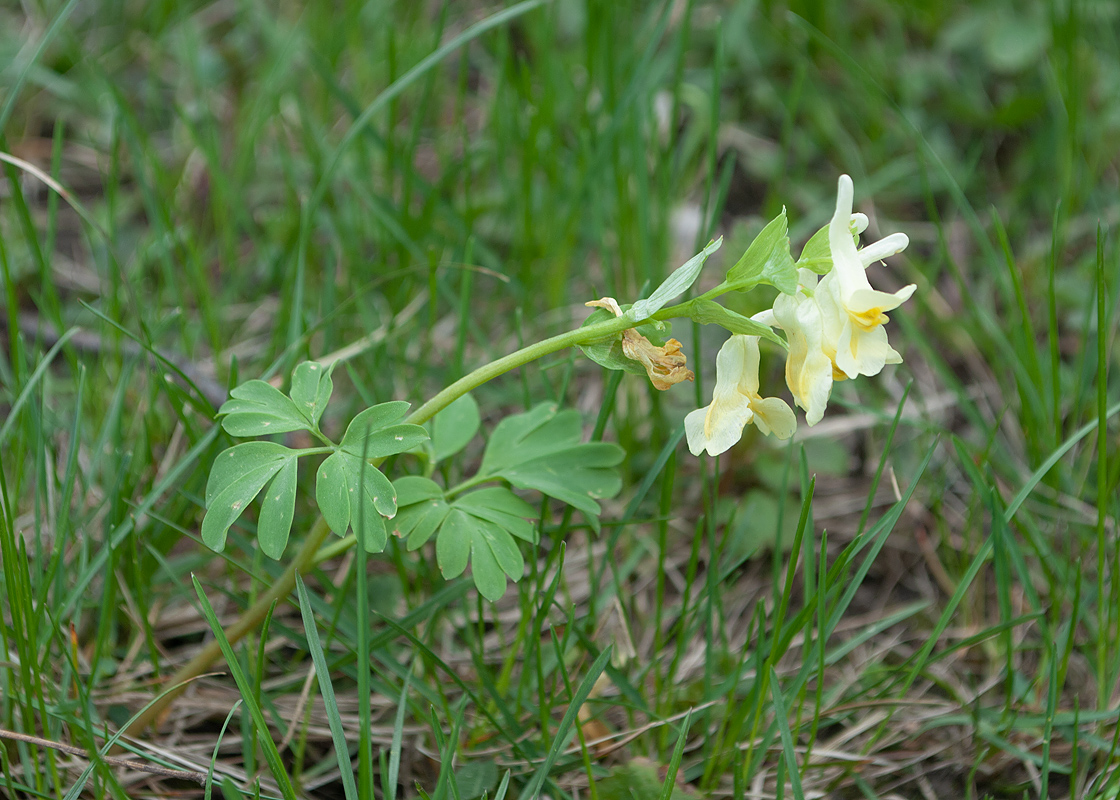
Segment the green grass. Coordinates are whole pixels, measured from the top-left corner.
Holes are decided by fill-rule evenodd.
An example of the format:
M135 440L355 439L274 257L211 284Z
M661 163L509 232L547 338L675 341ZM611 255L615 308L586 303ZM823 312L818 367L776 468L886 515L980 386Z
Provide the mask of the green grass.
M588 434L626 447L625 486L596 533L556 502L542 501L541 546L500 604L480 601L468 579L442 580L430 545L412 554L393 542L382 557L330 549L283 601L131 749L139 760L212 774L212 791L243 797L619 797L621 785L644 797L1120 797L1120 588L1117 322L1120 105L1118 10L1105 0L950 2L554 2L531 8L475 3L104 3L0 3L0 248L5 346L0 355L0 729L85 748L88 760L10 737L0 748L0 792L11 797L115 797L196 788L110 765L107 744L200 647L270 589L285 567L258 552L251 514L233 526L225 553L213 554L198 538L208 468L230 441L212 417L225 387L349 347L323 427L333 435L367 404L403 399L418 405L472 368L583 321L583 301L609 295L630 302L719 233L727 238L700 280L709 289L767 219L787 207L795 249L831 216L837 173L851 173L873 232L906 231L911 248L877 272L876 286L920 285L890 329L906 363L836 390L824 421L784 447L753 432L719 461L693 459L680 444L683 414L709 400L718 336L678 321L697 383L662 394L564 351L478 388L484 429L545 399L581 409ZM304 471L288 560L315 528L312 474ZM479 439L443 468L447 481L472 475L482 449ZM781 386L781 361L770 354L763 385ZM767 301L753 294L734 309L750 315ZM66 188L62 198L23 163Z

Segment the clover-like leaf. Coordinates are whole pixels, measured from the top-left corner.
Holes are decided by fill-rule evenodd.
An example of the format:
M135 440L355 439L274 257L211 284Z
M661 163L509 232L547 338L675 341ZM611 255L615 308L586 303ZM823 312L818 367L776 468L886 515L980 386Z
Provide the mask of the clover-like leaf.
M428 440L429 434L422 426L410 424L395 424L407 411L409 404L402 401L393 401L374 406L360 413L352 420L343 437L341 444L341 449L362 459L382 458L407 451Z
M288 540L294 516L295 503L297 490L297 457L290 457L283 465L265 489L257 529L257 536L262 552L269 557L277 560L282 557Z
M206 501L207 511L203 521L201 532L204 543L212 549L221 551L224 547L229 528L272 478L288 464L294 469L297 452L271 442L248 442L229 449L220 454L211 470L206 489Z
M688 311L691 319L701 324L717 324L734 334L754 335L763 337L783 347L788 347L785 341L766 325L743 316L729 309L714 301L697 299L689 304Z
M468 393L461 396L435 415L432 421L432 442L435 461L441 461L457 453L465 447L476 434L480 426L481 418L478 405L473 396Z
M634 319L638 321L646 319L656 313L672 299L686 291L696 281L707 258L722 246L722 237L711 242L699 253L673 272L648 298L635 302L628 313Z
M293 403L302 415L316 428L333 392L332 370L324 367L320 362L306 361L298 365L293 372L290 393Z
M728 272L726 282L741 290L747 290L762 282L771 285L788 295L794 293L797 287L797 274L791 254L787 230L786 213L784 207L782 212L763 228L744 254Z
M231 399L224 403L218 413L223 417L222 426L230 435L238 437L258 436L287 432L309 428L309 420L299 410L290 398L266 382L259 380L251 380L231 390Z

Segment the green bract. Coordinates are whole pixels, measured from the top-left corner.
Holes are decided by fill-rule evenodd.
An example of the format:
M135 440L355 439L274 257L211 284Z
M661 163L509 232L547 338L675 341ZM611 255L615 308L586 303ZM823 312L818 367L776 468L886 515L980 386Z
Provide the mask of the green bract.
M797 273L790 251L785 208L782 212L763 228L744 254L728 272L725 283L739 290L747 290L761 283L772 285L785 294L792 294L797 289Z
M629 312L630 316L636 321L641 321L653 315L663 307L672 299L687 290L696 281L707 258L722 246L722 236L719 239L712 241L700 252L676 270L647 298L634 303Z
M717 324L734 334L740 334L761 336L783 347L788 347L785 341L780 337L768 326L743 316L722 306L714 301L698 299L686 305L691 319L701 324Z

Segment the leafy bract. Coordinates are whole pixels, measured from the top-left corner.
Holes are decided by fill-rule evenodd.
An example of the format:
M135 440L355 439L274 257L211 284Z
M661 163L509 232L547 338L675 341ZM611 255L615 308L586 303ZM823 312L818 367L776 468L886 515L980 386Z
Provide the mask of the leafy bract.
M634 303L628 313L635 321L641 321L651 316L661 309L672 299L686 291L696 281L707 258L722 246L722 237L708 243L705 248L676 270L647 298Z
M747 290L761 283L772 285L785 294L795 293L797 286L797 273L790 251L785 208L782 212L763 228L744 254L728 272L726 282L739 290Z
M458 398L437 414L432 421L432 446L435 461L441 461L457 453L465 447L476 434L480 426L481 418L478 405L473 396L468 393Z
M333 383L330 370L318 362L307 361L298 365L293 372L290 396L297 409L310 423L313 428L317 428L320 419L333 391Z
M260 380L251 380L231 390L231 399L225 402L219 411L219 416L223 417L222 426L230 435L238 437L258 436L310 429L309 420L297 407L291 399L269 384Z
M282 554L291 527L294 505L297 451L269 442L247 442L228 449L218 456L209 475L205 496L207 511L203 521L201 532L204 544L220 552L224 547L229 528L270 481L269 489L263 501L258 527L262 549L268 555L275 558Z
M831 271L833 264L829 239L829 224L821 228L807 241L795 266L799 268L807 268L821 275L826 274ZM854 240L858 247L860 233L866 224L866 218L863 216L863 226L857 224L856 218L863 215L855 215L849 225Z
M698 300L689 303L689 318L701 324L717 324L734 334L740 334L760 336L784 347L788 346L785 341L766 325L743 316L711 300Z
M579 413L574 410L559 411L554 404L541 404L527 412L504 419L495 429L485 450L479 476L503 478L518 488L535 489L571 505L583 512L595 528L601 508L597 501L617 494L621 487L621 480L615 468L626 455L619 445L602 442L581 443L582 427Z
M833 264L829 242L829 226L825 225L814 234L806 243L796 264L797 268L807 268L818 274L827 274L831 269Z

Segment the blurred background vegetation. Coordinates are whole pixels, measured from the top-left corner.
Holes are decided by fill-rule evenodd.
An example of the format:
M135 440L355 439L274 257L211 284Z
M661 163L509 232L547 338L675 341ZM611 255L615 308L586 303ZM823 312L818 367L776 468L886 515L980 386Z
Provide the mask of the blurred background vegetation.
M630 302L718 234L727 238L701 280L713 286L765 222L786 206L795 250L832 215L837 174L851 173L872 240L901 229L912 244L872 278L877 287L920 286L890 327L906 362L876 378L837 386L829 418L786 448L752 434L713 470L673 449L682 415L708 399L719 336L678 322L697 381L663 396L564 353L479 389L486 430L505 414L551 398L584 411L588 429L626 446L628 483L599 538L556 508L542 526L541 565L493 609L463 591L448 597L428 549L370 561L373 605L426 644L384 636L373 651L375 748L400 758L400 792L469 798L494 790L507 767L518 792L548 752L574 686L605 641L603 609L624 621L637 653L575 728L587 740L603 730L639 732L611 753L579 748L551 763L550 791L609 796L672 762L683 711L694 708L678 775L681 791L752 797L821 792L845 797L1116 796L1120 607L1116 535L1117 426L1106 410L1120 395L1114 350L1120 177L1120 5L1110 0L855 0L851 3L561 0L520 12L416 73L391 99L382 94L442 45L506 6L481 2L0 2L0 248L5 347L0 356L3 600L0 727L88 747L100 746L209 635L188 578L199 574L226 623L283 569L256 551L249 519L221 557L196 541L208 464L231 440L214 430L213 413L232 382L285 375L295 363L358 344L340 369L326 427L339 430L364 405L399 398L418 403L477 365L583 320L583 302L608 294ZM302 697L309 664L297 608L278 605L271 628L239 647L297 782L310 796L341 796L320 707ZM355 731L354 560L327 561L311 579L346 722ZM238 690L225 678L206 679L149 740L206 766ZM7 796L63 796L84 765L36 745L0 747ZM216 759L227 797L252 790L260 732L241 714ZM98 762L85 791L100 796L148 791L136 776ZM816 602L843 617L812 663ZM786 555L811 474L817 476L805 544ZM842 606L849 573L816 575L876 542ZM560 610L541 600L561 559ZM767 694L760 652L788 695ZM313 523L311 503L299 503L294 540ZM737 310L751 314L769 301L751 294ZM768 382L781 386L781 364L771 355Z

